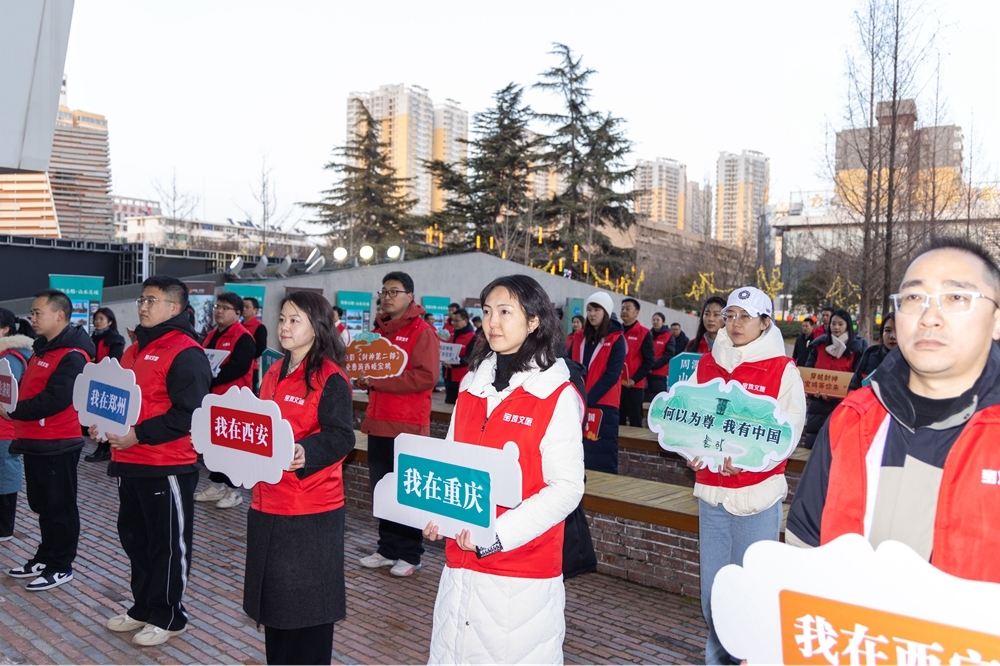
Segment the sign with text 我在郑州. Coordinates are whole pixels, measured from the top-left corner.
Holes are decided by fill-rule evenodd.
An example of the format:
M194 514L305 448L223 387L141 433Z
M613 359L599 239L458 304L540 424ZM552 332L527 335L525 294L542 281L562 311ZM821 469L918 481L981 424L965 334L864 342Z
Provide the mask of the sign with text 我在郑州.
M208 394L192 417L192 442L196 451L204 456L205 465L208 469L226 474L235 485L251 488L258 482L277 484L294 457L294 438L291 426L283 417L276 402L257 398L248 387L232 387L224 395Z
M49 288L61 291L67 295L71 302L72 312L70 320L71 325L78 326L83 326L88 333L93 332L93 318L102 301L103 289L103 276L85 276L54 274L49 274Z
M402 373L408 363L408 356L406 351L390 342L379 334L367 332L356 336L347 347L343 369L350 379L356 379L363 375L368 378L381 379L397 376Z
M373 512L376 517L421 529L434 521L442 536L452 537L468 529L473 543L479 546L490 546L496 539L495 521L498 506L513 508L520 504L522 497L522 478L517 445L512 441L500 449L402 433L395 440L395 455L394 470L377 483L373 496Z
M660 446L666 450L681 454L690 460L700 458L712 472L718 472L728 457L733 465L748 471L759 472L788 457L797 445L790 418L782 412L777 401L767 396L752 394L736 381L727 382L718 378L703 384L688 381L675 383L668 391L655 396L648 410L648 427L657 434Z
M0 405L8 412L15 411L18 399L18 382L16 378L13 374L7 359L0 359Z
M837 397L843 397L847 395L850 382L853 377L853 373L803 367L798 369L802 377L804 388L806 394L820 394Z
M109 357L96 364L89 362L75 380L73 394L73 406L77 411L81 425L87 428L96 425L100 433L100 439L106 439L107 433L125 437L138 420L142 396L132 370L122 368L117 360Z
M691 377L695 375L701 354L689 352L683 352L673 357L669 362L668 386L671 386L678 382L687 380Z
M939 570L905 544L889 540L874 548L861 534L847 534L815 549L798 548L775 541L761 541L749 546L741 565L727 565L717 575L711 593L713 623L724 647L732 655L751 664L773 663L796 664L1000 664L1000 609L994 601L1000 591L1000 584L958 578Z

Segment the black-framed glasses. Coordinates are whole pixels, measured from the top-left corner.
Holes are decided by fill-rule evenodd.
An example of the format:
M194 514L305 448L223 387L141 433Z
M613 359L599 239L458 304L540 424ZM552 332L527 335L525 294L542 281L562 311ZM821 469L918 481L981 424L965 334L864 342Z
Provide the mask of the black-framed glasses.
M230 306L219 305L217 304L213 306L213 310L218 311L224 311L228 310L232 311L236 311L235 308L229 307Z
M405 290L401 289L394 289L390 290L383 290L377 293L378 296L382 298L394 298L401 294L410 293Z

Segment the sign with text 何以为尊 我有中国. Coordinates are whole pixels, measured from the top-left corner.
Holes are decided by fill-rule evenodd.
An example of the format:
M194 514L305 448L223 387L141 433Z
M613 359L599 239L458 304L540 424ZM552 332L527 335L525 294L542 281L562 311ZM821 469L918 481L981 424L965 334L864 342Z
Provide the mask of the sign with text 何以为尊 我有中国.
M74 381L73 404L78 413L81 425L88 428L96 424L103 440L108 433L124 437L138 420L142 397L141 392L135 381L135 376L132 370L122 368L116 359L106 358L99 363L88 363Z

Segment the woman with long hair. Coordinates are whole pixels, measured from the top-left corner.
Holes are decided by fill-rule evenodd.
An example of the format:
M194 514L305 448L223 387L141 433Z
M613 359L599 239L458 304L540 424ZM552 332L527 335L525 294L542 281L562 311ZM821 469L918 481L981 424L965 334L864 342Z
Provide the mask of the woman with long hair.
M99 362L108 357L121 361L125 346L125 340L119 332L116 317L113 311L107 307L100 307L94 314L94 329L91 336L96 348L95 362Z
M686 351L703 354L711 352L718 333L723 327L722 311L726 306L726 300L718 296L712 296L705 301L696 336L689 342Z
M856 372L866 346L864 340L856 336L851 316L846 310L840 309L835 311L830 318L826 333L815 339L811 345L806 367L842 372ZM810 395L805 428L806 435L803 446L810 450L818 434L835 408L840 404L842 398L820 394Z
M584 406L579 393L572 385L565 361L560 358L564 338L546 293L534 279L520 274L496 279L484 288L481 300L488 344L477 346L469 360L470 372L462 382L447 438L500 450L510 440L518 442L523 501L514 509L497 508L496 541L492 544L472 544L468 530L447 539L445 550L446 560L435 604L429 663L563 663L565 589L562 580L563 521L579 504L585 487L581 428ZM423 532L428 539L440 539L438 528L432 521ZM511 424L510 414L517 414L517 425Z
M17 495L22 487L22 464L20 455L8 452L10 445L15 436L13 422L6 419L0 419L0 541L10 540L13 536L16 515ZM0 359L6 359L15 380L20 380L33 353L33 341L36 336L31 325L27 320L18 317L10 310L0 307Z
M687 464L696 471L694 495L698 497L700 568L702 609L708 628L705 657L707 664L739 663L723 647L714 628L710 604L712 584L719 570L729 564L742 565L745 551L753 543L763 540L778 540L783 513L781 508L788 489L784 474L785 460L774 462L763 472L749 472L733 465L731 458L727 458L717 472L712 472L698 457ZM792 359L786 356L782 334L772 320L772 303L767 295L752 286L734 290L729 297L723 314L724 326L715 338L712 351L701 358L697 368L697 383L704 384L717 378L739 382L748 392L767 396L777 401L783 413L791 419L793 441L797 442L803 426L805 400L801 376Z
M291 424L295 440L294 459L277 484L256 483L247 520L247 541L243 607L249 617L265 627L266 656L268 664L330 664L334 624L346 615L344 575L344 492L341 463L354 446L352 389L341 367L346 347L335 329L330 304L321 295L300 290L287 295L281 303L277 332L285 355L281 363L272 364L261 383L260 398L276 402L284 419Z
M623 369L627 350L622 323L611 317L614 307L611 296L606 292L596 292L587 299L586 307L587 319L584 329L573 334L569 351L572 359L586 368L585 384L589 425L600 419L595 438L592 426L583 442L586 469L617 474L618 466L618 450L619 416Z
M893 349L898 346L895 330L894 311L884 316L879 329L879 343L868 347L862 355L848 389L850 391L856 390L862 386L862 382L874 372Z

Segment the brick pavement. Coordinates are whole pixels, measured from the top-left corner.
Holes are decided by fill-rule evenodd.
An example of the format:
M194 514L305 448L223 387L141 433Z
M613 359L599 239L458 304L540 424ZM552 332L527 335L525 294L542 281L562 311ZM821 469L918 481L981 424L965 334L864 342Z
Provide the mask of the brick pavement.
M104 475L105 465L80 462L81 545L72 583L40 594L25 592L24 582L0 575L0 663L231 663L264 664L263 636L241 610L246 516L249 492L240 508L225 511L196 504L193 564L185 601L191 620L186 633L157 648L140 648L131 644L131 634L117 634L103 628L104 620L127 609L131 595L128 585L128 564L119 544L115 524L118 500L114 480ZM706 630L697 601L602 574L591 574L567 581L567 636L565 654L567 663L698 663ZM334 661L345 663L426 663L431 625L431 614L444 552L439 544L428 544L423 569L410 579L394 579L386 570L370 571L358 566L357 558L370 553L376 540L375 523L368 512L348 506L345 549L348 617L335 627ZM0 566L8 567L24 563L37 546L37 523L20 494L15 539L0 544Z

